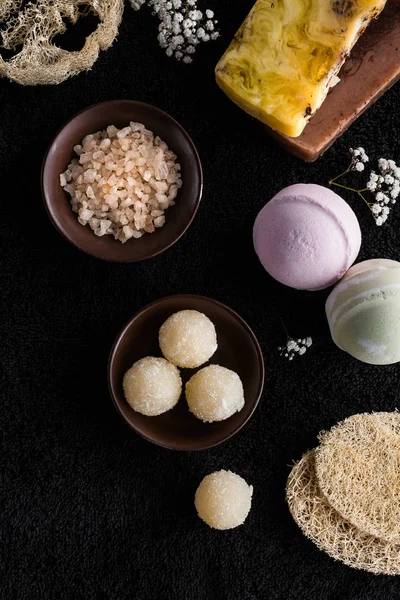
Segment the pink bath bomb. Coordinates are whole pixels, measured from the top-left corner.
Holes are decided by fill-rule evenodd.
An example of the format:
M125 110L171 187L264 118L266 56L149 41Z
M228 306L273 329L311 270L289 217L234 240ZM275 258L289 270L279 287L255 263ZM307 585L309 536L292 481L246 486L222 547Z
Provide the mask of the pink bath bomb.
M354 262L359 252L361 243L361 233L358 221L354 212L344 200L330 189L315 184L296 184L283 189L269 201L259 213L254 224L253 239L256 252L266 271L278 281L288 286L301 290L317 290L329 287L341 279Z

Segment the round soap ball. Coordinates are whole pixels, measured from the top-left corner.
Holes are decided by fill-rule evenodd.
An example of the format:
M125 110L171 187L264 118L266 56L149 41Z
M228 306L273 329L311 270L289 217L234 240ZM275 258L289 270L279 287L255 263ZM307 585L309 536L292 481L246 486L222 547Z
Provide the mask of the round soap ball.
M326 304L326 312L332 338L336 345L360 361L371 364L392 364L400 361L400 262L384 259L372 259L354 265L345 276L335 287L328 297Z
M212 528L223 530L231 529L243 524L249 513L251 506L253 487L248 485L244 479L231 471L221 470L208 475L203 479L198 488L195 495L195 506L199 517Z
M255 250L266 271L278 281L288 286L301 290L317 290L329 287L339 281L357 258L361 243L361 231L356 215L345 201L331 190L321 186L312 184L297 184L283 189L267 203L257 216L254 226L253 237Z
M123 388L126 400L135 411L147 416L156 416L164 413L173 408L177 403L180 397L182 389L182 383L179 371L175 366L163 358L150 357L146 357L137 361L125 374L123 380Z
M218 365L209 365L196 373L186 384L186 398L190 411L198 418L205 422L223 421L242 409L244 405L244 394L243 385L238 374L231 370Z
M209 318L201 312L194 310L183 310L174 314L167 319L161 327L159 333L159 344L164 357L177 366L184 368L196 368L208 361L215 352L217 348L217 339L215 327Z

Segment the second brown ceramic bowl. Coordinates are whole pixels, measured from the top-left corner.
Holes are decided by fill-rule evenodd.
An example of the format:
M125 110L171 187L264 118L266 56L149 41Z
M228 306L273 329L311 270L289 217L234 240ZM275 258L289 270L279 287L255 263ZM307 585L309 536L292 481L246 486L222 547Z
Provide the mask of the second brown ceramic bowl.
M80 112L67 123L56 136L51 144L43 163L42 174L42 193L47 211L54 225L65 238L79 249L97 258L115 262L134 262L144 260L159 254L174 244L184 233L191 223L197 211L202 194L203 180L201 164L195 146L187 133L173 118L158 108L144 103L127 100L115 100L94 105ZM64 172L74 155L73 147L81 142L86 135L106 129L110 124L120 128L129 125L130 121L143 123L146 127L163 140L176 155L181 168L183 187L179 190L175 205L165 211L166 223L152 234L146 234L139 239L131 239L123 244L109 235L97 237L89 227L79 224L76 214L72 211L68 194L60 186L60 174Z
M181 295L163 298L143 308L130 320L117 337L110 355L108 373L109 386L111 395L117 410L130 427L147 440L169 449L190 451L209 448L217 445L230 438L242 428L252 415L259 401L262 392L264 379L264 365L261 350L254 333L241 317L228 307L213 299L192 295ZM148 417L134 411L125 399L122 385L124 373L138 360L146 356L162 356L158 342L158 331L165 320L174 313L186 309L198 310L208 316L214 324L217 332L218 349L207 364L219 364L237 372L241 379L244 387L245 404L243 409L224 421L205 424L190 413L184 396L184 385L198 369L180 369L183 383L182 395L177 405L171 410L159 416Z

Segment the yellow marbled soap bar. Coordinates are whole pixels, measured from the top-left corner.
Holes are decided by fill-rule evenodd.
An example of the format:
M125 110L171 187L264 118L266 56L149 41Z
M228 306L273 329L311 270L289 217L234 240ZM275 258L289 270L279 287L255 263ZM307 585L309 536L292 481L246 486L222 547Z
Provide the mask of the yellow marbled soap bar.
M291 137L299 136L310 118L322 104L330 88L337 81L336 76L357 40L372 19L378 16L384 7L387 0L257 0L254 6L216 67L216 82L230 98L244 110L276 130Z

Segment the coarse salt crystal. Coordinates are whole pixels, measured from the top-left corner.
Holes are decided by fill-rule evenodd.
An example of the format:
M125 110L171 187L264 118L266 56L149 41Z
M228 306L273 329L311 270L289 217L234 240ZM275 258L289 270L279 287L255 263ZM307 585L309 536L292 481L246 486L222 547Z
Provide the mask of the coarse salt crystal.
M73 159L65 172L60 175L60 184L71 197L72 210L77 213L78 221L83 225L87 225L99 236L112 234L115 239L125 242L132 237L138 239L146 232L151 232L165 224L164 211L173 204L178 189L182 184L175 155L160 138L156 137L141 124L132 122L130 126L119 130L114 126L108 127L106 131L89 134L76 148L79 157Z
M154 225L157 229L158 228L162 227L165 223L165 217L163 214L162 216L158 216L158 217L154 219Z

